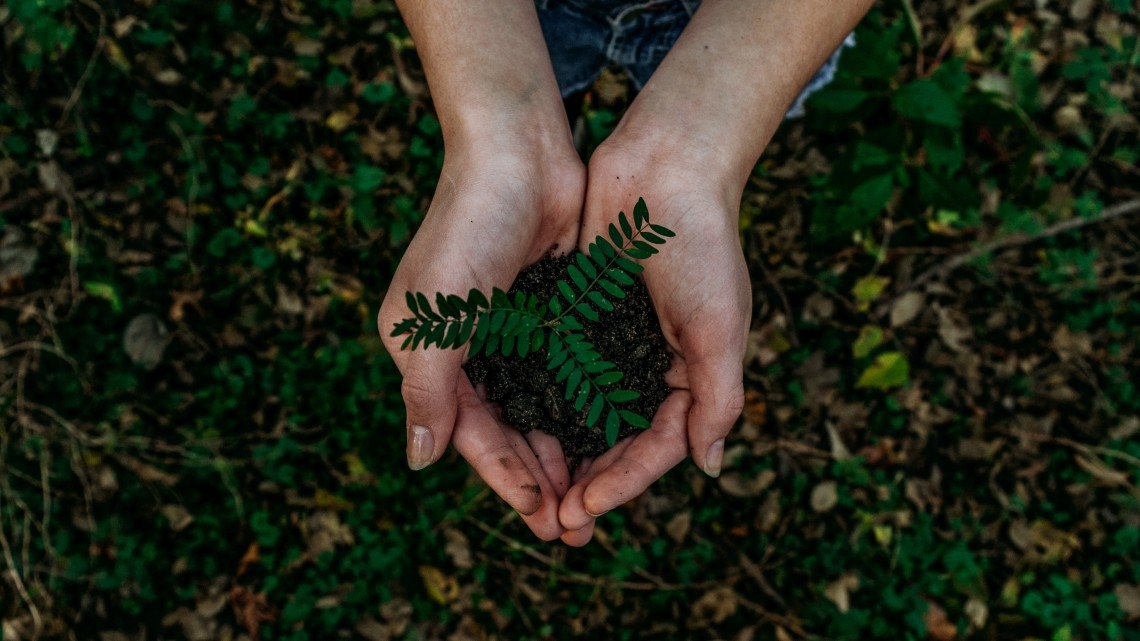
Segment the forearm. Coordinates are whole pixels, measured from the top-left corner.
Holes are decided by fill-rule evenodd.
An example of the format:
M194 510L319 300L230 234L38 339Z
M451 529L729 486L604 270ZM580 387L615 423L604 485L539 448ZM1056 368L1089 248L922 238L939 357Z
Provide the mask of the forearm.
M615 139L638 140L642 148L664 156L684 155L690 162L722 175L741 189L758 158L801 89L868 10L874 0L752 0L705 0L687 28L630 108L615 134Z
M554 136L563 143L569 134L559 92L537 17L533 0L501 0L494 2L472 2L468 0L399 0L398 5L411 33L424 67L446 142L483 139L490 136Z

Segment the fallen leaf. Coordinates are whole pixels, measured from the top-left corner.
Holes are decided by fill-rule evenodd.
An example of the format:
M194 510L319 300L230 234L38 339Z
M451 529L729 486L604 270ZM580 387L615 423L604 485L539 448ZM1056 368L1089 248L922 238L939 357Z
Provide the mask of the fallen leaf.
M883 343L884 333L882 329L876 326L871 325L867 325L861 328L860 333L852 346L852 350L854 358L864 358L870 355L873 350Z
M229 600L233 608L234 614L238 624L245 628L252 641L260 641L260 627L262 623L273 623L277 617L277 609L268 602L265 593L255 593L251 590L242 586L235 586L229 594Z
M253 542L247 549L240 561L237 572L237 576L241 576L248 570L249 566L260 561L260 550L258 542Z
M190 525L195 519L184 506L171 504L160 507L160 511L167 519L172 530L176 532L181 531Z
M813 489L810 500L811 506L813 510L820 513L828 511L835 507L838 502L838 486L836 481L824 481L819 484Z
M878 356L875 360L861 375L856 384L856 388L867 388L885 390L906 385L909 381L909 364L901 352L887 352Z
M883 293L890 282L889 278L881 276L867 276L858 280L854 286L852 292L854 296L857 308L861 311L867 311L871 303Z
M419 567L419 572L428 595L431 599L441 605L446 605L458 598L459 586L455 577L447 575L437 567L424 565Z
M161 361L163 353L170 340L166 327L156 315L147 313L136 316L129 324L124 334L123 344L126 352L132 362L147 370L153 370Z
M1114 590L1114 593L1121 609L1125 614L1129 621L1140 619L1140 585L1118 584Z
M690 627L695 629L703 627L709 622L719 625L736 612L738 604L735 592L730 587L720 587L704 594L692 605L692 615L690 619Z
M10 226L5 229L3 237L0 241L0 288L4 287L7 282L22 278L31 273L38 258L38 249L31 243L20 229L14 226Z
M899 327L912 321L921 311L925 304L925 296L921 293L912 291L904 294L895 300L891 306L890 315L890 327Z
M927 609L923 616L923 620L929 637L937 641L953 641L957 636L958 631L956 626L948 620L946 611L938 605L930 601L927 601Z
M757 475L752 475L736 471L731 471L721 475L718 479L718 485L725 493L738 498L746 498L758 496L776 479L776 471L767 468Z
M964 606L964 612L969 621L972 630L980 630L985 628L988 617L988 607L985 602L976 597L971 597Z
M859 580L857 575L849 572L844 574L826 587L824 591L824 596L836 606L840 613L845 613L849 611L850 607L850 593L858 589L859 585Z
M465 535L457 529L449 527L443 531L447 540L444 550L452 560L456 567L460 569L470 569L474 567L474 562L468 541Z
M666 532L675 542L680 543L685 539L691 528L692 515L690 510L686 510L673 516L665 526Z

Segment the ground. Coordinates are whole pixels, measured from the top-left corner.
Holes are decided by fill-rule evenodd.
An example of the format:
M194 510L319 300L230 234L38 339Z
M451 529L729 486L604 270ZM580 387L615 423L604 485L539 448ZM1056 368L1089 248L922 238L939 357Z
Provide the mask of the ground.
M399 377L378 338L375 315L387 282L434 189L443 147L413 46L390 1L231 2L42 0L1 6L0 172L0 622L3 639L522 639L588 638L1140 640L1140 401L1136 328L1140 320L1137 8L1126 0L880 3L861 26L834 85L808 102L808 116L784 125L754 171L743 200L741 228L757 296L746 371L747 407L729 442L725 473L714 482L686 461L640 498L600 519L594 543L582 550L538 542L453 453L424 473L406 470ZM620 76L608 74L586 101L584 132L588 144L606 133L630 95Z

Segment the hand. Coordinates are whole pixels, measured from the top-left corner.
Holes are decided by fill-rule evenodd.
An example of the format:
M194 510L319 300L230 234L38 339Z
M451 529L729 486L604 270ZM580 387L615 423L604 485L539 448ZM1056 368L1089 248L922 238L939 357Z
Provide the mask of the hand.
M709 166L670 153L613 138L598 149L590 162L583 228L579 243L584 246L604 232L619 210L630 213L639 196L645 198L652 221L672 228L678 235L644 263L644 279L675 361L665 377L673 391L659 409L647 431L625 440L598 458L582 462L560 507L559 520L567 532L561 539L569 545L584 545L590 539L595 518L639 495L689 454L709 476L719 476L725 438L743 409L743 360L751 312L751 287L738 235L738 213L741 191L736 180L718 179Z
M424 221L398 267L378 316L380 335L404 377L402 388L408 419L408 459L411 469L419 470L440 458L450 441L496 493L520 513L537 536L550 541L564 533L557 519L558 504L570 484L566 461L555 438L536 432L526 437L498 420L461 368L467 350L399 349L404 339L389 336L396 322L411 315L405 304L405 292L457 294L465 297L472 287L489 292L493 286L507 290L521 268L542 258L553 246L564 253L576 245L586 174L566 135L565 146L538 145L522 140L483 140L448 145L438 188Z

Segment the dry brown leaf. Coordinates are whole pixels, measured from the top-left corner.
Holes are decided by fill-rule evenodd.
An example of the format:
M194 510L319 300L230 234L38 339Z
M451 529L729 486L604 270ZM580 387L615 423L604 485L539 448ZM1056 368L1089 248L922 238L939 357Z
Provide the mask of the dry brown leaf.
M691 511L686 510L673 516L665 526L666 532L675 542L682 543L690 531L692 518Z
M1140 585L1119 584L1115 587L1114 592L1120 607L1130 621L1140 619Z
M927 609L923 616L923 620L927 630L928 636L935 641L952 641L957 638L958 631L956 626L948 620L946 611L938 605L930 601L927 601Z
M987 603L976 597L971 597L964 606L964 612L970 622L971 629L976 631L985 628L989 613Z
M830 583L824 591L824 597L831 601L841 613L846 613L850 608L850 594L858 589L860 583L857 575L849 572L844 574L834 581Z
M812 492L810 502L813 510L820 513L828 511L835 507L838 502L838 486L836 481L824 481L817 485Z
M445 547L445 551L452 560L456 567L460 569L469 569L474 567L474 562L468 541L465 535L457 529L451 527L447 527L444 533L447 540Z
M229 594L229 600L232 606L236 620L247 632L253 641L259 641L261 624L274 622L278 614L277 609L268 602L264 593L256 593L242 586L235 586Z
M709 622L716 624L720 624L737 611L738 603L735 592L730 587L720 587L704 594L693 604L690 625L693 629L702 627Z
M767 469L754 476L736 471L731 471L721 475L718 479L718 485L725 493L738 498L756 497L760 494L776 480L776 471Z
M190 513L185 507L180 505L171 504L160 507L160 511L168 521L172 530L176 532L181 531L187 527L194 521L194 517Z
M925 304L925 297L922 293L912 291L904 294L895 300L891 306L890 315L890 323L891 327L898 327L906 324L912 321L922 310Z
M123 343L125 351L132 362L147 370L153 370L161 361L163 353L170 341L169 334L164 323L156 315L147 313L139 315L132 319L124 334Z

